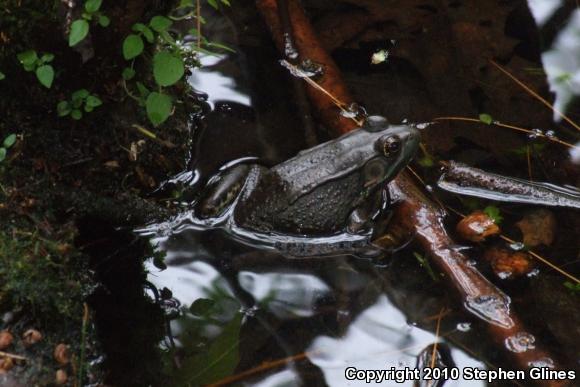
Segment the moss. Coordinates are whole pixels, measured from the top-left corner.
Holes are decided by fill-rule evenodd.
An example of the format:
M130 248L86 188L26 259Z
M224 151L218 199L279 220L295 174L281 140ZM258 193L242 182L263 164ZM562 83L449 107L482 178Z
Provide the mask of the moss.
M84 296L94 283L87 275L86 260L78 251L72 248L74 233L74 228L64 228L54 241L41 236L38 229L12 226L5 229L0 238L0 280L3 284L3 301L29 310L34 318L48 325L67 323L80 324Z

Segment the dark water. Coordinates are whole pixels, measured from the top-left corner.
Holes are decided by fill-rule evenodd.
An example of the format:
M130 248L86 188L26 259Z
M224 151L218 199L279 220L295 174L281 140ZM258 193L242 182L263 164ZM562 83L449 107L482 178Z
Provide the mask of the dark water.
M293 260L234 242L221 230L200 231L189 222L187 205L179 219L147 227L153 245L166 254L164 271L150 263L148 280L160 289L167 289L164 305L170 317L170 332L162 346L166 354L166 369L172 376L171 384L202 384L257 367L264 362L300 356L277 367L268 368L242 378L239 384L260 386L326 385L335 386L367 384L344 379L345 368L377 369L415 367L417 356L429 345L439 340L450 345L452 358L458 367L511 368L502 348L494 347L481 321L466 311L435 269L435 281L415 257L424 253L411 242L399 251L374 260L343 256L325 259ZM238 18L229 22L217 14L208 15L207 36L233 46L238 53L202 58L203 68L194 70L190 82L196 89L207 92L210 111L201 121L192 158L189 190L195 192L224 164L237 160L257 160L266 166L281 162L308 146L303 124L297 116L287 72L277 62L279 57L257 15L243 3L232 11ZM426 81L423 74L429 73L392 49L393 55L384 65L370 66L369 57L386 42L390 29L381 24L332 51L356 97L371 114L383 114L393 121L425 122L444 115L472 116L492 110L501 102L486 100L472 87L469 101L453 100L461 91L447 90L453 96L444 101L433 100L436 81ZM530 331L567 366L579 368L579 298L561 285L566 280L542 265L520 280L499 280L483 262L474 263L508 294ZM527 178L526 160L512 151L539 143L493 128L465 125L462 129L432 126L423 131L427 148L437 159L455 159L508 175ZM507 30L521 28L521 19L541 24L541 32L553 35L544 42L542 58L551 90L555 91L557 109L573 108L573 96L578 94L580 38L580 11L568 13L558 35L550 30L549 2L541 2L546 9L535 8L533 16L524 8L515 7L505 20ZM578 274L578 214L569 210L554 210L560 232L553 246L539 249L547 257L557 257L569 272ZM535 178L554 183L576 185L577 166L569 161L565 148L543 144L541 153L532 155ZM506 232L514 232L514 222L533 206L501 204ZM529 36L523 36L512 60L517 61L540 53ZM522 98L525 93L514 86L499 91L498 100ZM438 169L413 166L433 185L439 173ZM435 192L447 203L455 207L465 205L463 200L442 192ZM517 122L521 112L514 101L514 111L497 118L504 122ZM311 12L320 19L333 7L321 1ZM447 382L446 386L477 386L487 382L459 380ZM467 83L460 73L448 72L449 84ZM468 252L476 262L484 246L466 246ZM437 316L443 308L446 312L437 337L435 333ZM553 128L551 112L544 112L542 125ZM435 61L427 51L414 53L426 61ZM563 129L561 133L570 142L579 137ZM539 103L527 99L528 109L541 110ZM568 83L560 81L564 70L571 75ZM318 131L319 141L329 137L324 131ZM414 385L410 381L383 385ZM451 230L458 219L448 218Z

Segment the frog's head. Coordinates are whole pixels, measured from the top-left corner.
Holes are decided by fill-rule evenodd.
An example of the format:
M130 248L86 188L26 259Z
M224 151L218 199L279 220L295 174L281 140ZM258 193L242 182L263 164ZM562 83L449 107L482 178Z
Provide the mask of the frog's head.
M376 116L368 117L367 124L361 129L372 133L373 143L373 151L372 155L365 164L363 168L365 183L365 188L369 189L382 183L389 181L395 177L400 170L407 166L413 157L417 150L420 138L419 132L416 128L406 125L389 125L383 117Z

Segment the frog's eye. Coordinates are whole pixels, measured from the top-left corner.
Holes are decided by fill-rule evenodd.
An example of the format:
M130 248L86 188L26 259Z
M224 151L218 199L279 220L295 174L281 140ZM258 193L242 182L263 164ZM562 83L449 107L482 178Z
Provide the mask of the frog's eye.
M396 135L389 135L380 138L376 144L377 150L385 156L385 157L390 158L396 155L400 152L401 148L401 139Z

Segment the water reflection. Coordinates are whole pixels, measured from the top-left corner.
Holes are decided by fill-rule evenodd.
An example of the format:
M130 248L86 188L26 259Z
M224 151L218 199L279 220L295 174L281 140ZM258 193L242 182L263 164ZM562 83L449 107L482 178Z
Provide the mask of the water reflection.
M241 287L252 295L257 302L264 303L266 308L277 317L283 319L305 317L310 317L314 315L314 309L318 300L329 293L330 289L324 282L312 275L305 274L283 273L255 273L247 271L243 271L238 274L238 279Z
M205 91L210 91L208 102L213 110L216 101L224 100L237 102L243 105L250 106L251 104L249 95L241 91L233 77L229 76L222 71L219 71L221 66L232 62L228 60L228 55L219 55L204 55L200 56L201 67L193 70L192 74L188 81L195 89Z
M561 120L560 114L557 111L565 113L568 107L574 98L580 94L580 10L576 9L571 14L566 24L559 32L551 47L542 54L542 61L543 65L551 91L555 93L554 108L555 106L554 118L557 122ZM538 25L542 26L560 5L561 1L555 1L539 0L533 1L529 0L528 3Z
M562 0L528 0L528 4L535 20L538 26L543 26L562 4Z
M368 385L363 381L346 381L345 376L345 368L350 367L355 367L359 369L389 369L393 367L400 369L406 367L415 368L416 358L425 347L437 340L434 334L415 327L409 326L404 315L390 302L386 296L380 296L374 305L365 310L350 326L344 337L336 338L325 336L320 336L312 343L308 349L311 361L320 368L324 374L325 380L330 386L363 386ZM452 352L452 356L459 367L482 367L482 363L472 358L456 348ZM449 381L445 386L484 386L483 382L461 380L455 381ZM408 381L404 383L387 382L383 385L413 386L413 382Z

